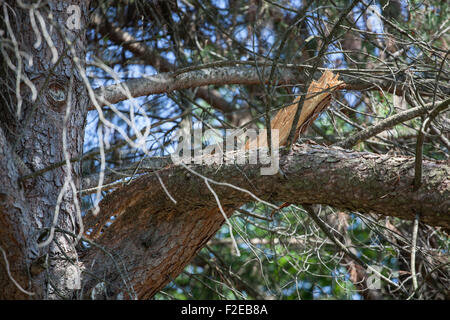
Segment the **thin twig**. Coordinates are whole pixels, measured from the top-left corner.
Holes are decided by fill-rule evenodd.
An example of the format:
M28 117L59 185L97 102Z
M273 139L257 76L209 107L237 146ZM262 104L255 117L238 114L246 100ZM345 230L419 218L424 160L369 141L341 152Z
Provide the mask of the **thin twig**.
M417 292L418 288L417 276L416 269L416 249L418 230L419 224L419 220L420 216L419 213L417 213L414 220L412 235L412 239L411 258L411 269L413 286L414 292Z

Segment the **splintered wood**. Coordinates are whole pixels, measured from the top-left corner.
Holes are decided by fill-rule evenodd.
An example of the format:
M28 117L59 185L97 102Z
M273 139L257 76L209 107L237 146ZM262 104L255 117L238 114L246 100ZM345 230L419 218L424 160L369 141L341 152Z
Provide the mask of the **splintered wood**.
M307 128L311 125L321 112L325 110L330 105L333 92L343 85L343 81L338 80L339 74L335 75L327 69L322 75L318 81L313 81L310 85L307 92L296 129L294 142L298 139L299 135L305 132ZM283 146L286 144L298 105L299 96L293 102L293 104L285 108L281 109L271 121L271 129L279 129L279 146ZM258 134L258 138L247 142L244 149L249 150L268 146L267 139L267 132Z

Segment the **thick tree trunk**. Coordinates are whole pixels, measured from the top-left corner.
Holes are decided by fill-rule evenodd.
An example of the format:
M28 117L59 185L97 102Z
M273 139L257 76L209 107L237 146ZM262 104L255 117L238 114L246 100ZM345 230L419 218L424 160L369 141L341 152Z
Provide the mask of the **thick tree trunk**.
M46 26L41 23L40 17L35 15L40 34L50 33L51 42L42 36L40 45L33 48L37 38L30 22L30 11L19 6L15 1L9 1L8 17L10 21L9 38L17 40L19 50L30 54L34 63L30 66L24 66L24 73L32 82L39 93L36 101L32 102L23 84L19 87L24 101L19 117L16 116L17 101L9 105L3 99L1 107L2 112L0 124L0 167L5 169L0 176L0 231L0 245L5 252L12 278L23 288L34 293L33 298L71 298L79 280L79 270L74 241L56 233L50 246L38 247L38 241L45 240L45 228L52 227L55 214L55 206L59 208L59 217L56 221L56 226L77 232L77 215L74 199L79 196L68 187L58 202L58 197L70 174L77 188L80 182L80 164L73 164L71 173L64 166L31 180L20 182L19 177L27 173L41 169L64 159L63 146L63 130L65 125L67 131L66 150L71 158L82 154L84 126L88 103L85 87L73 61L75 52L83 68L85 59L85 27L88 14L88 1L48 1L48 6L38 9ZM26 298L7 274L5 261L2 257L2 265L0 275L0 298ZM4 66L3 73L13 79L10 83L1 82L1 91L14 97L16 73ZM72 19L76 19L73 30L62 28L73 14ZM72 108L66 124L64 119L68 105ZM19 64L12 49L9 53L14 64ZM76 5L76 11L68 10L69 5ZM74 263L66 261L67 256L74 259ZM72 49L68 48L68 41L72 42ZM46 13L52 13L51 21ZM14 89L9 92L8 84Z

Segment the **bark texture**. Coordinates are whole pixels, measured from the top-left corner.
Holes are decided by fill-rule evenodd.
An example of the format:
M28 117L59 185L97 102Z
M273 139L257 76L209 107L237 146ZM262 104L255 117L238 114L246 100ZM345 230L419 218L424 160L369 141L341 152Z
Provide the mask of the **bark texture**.
M67 151L70 157L79 156L82 152L84 133L84 125L88 102L86 91L80 75L76 70L73 53L67 47L66 39L72 42L73 50L83 67L86 53L84 28L89 1L48 1L47 9L52 15L51 19L46 15L42 15L45 26L50 32L51 44L49 39L42 40L40 46L32 46L36 41L35 34L31 25L29 11L20 7L15 1L9 1L15 14L10 14L11 24L20 49L31 55L34 64L25 67L25 73L36 87L39 94L37 100L32 102L24 86L21 88L24 101L19 117L15 115L15 104L8 105L2 104L0 135L0 142L2 146L0 154L0 167L6 168L7 174L0 174L1 213L0 224L0 244L5 251L10 267L12 276L22 287L34 292L33 298L71 298L73 291L67 285L67 280L77 276L77 267L63 259L67 257L77 260L77 254L74 242L60 234L55 237L61 247L56 246L54 242L49 246L38 248L37 242L43 240L44 229L53 225L55 209L59 194L68 176L67 167L61 167L28 181L20 182L19 177L28 173L39 170L64 159L63 152L63 127L67 130ZM77 227L74 197L79 197L69 189L62 196L59 208L59 216L55 225L76 232ZM3 264L0 276L0 298L25 298L4 272L7 265ZM58 26L64 26L70 15L69 5L76 5L80 9L79 28L57 32ZM79 186L81 173L79 164L73 164L71 174L75 186ZM71 112L66 124L64 118L68 104L71 104ZM15 74L6 69L2 71L14 78ZM74 266L76 270L68 271L68 265ZM8 93L14 97L13 90ZM55 64L54 57L58 58Z
M211 179L210 184L220 199L221 204L229 215L234 208L254 199L249 194L228 186L214 184L212 180L229 183L248 190L266 201L281 201L300 204L326 204L340 208L397 217L412 220L418 210L421 215L421 222L450 229L450 167L444 163L424 161L423 186L417 191L413 191L414 158L396 157L310 145L297 144L289 155L282 157L280 167L283 175L260 176L260 165L244 165L239 168L234 164L224 165L219 168L215 166L195 166L191 169ZM109 294L114 296L122 292L124 277L135 287L138 298L149 298L171 280L189 261L207 240L214 234L224 221L216 201L206 185L203 178L181 167L174 166L159 173L168 191L177 200L175 205L163 190L156 176L151 173L147 174L111 193L102 201L100 214L88 223L98 235L97 241L115 253L128 271L118 270L117 263L101 250L93 249L82 258L85 262L98 261L94 268L111 284ZM102 227L113 214L115 218L110 227Z

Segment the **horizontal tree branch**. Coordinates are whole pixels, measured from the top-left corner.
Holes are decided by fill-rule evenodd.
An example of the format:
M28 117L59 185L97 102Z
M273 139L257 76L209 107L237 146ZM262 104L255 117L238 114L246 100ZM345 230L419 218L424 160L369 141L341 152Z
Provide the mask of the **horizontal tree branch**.
M417 192L413 190L412 184L414 176L414 157L397 157L345 150L337 147L329 148L318 146L296 144L289 155L283 156L280 160L281 174L264 176L260 174L261 165L245 165L225 164L219 167L196 165L189 169L209 178L209 183L219 198L226 213L230 215L235 209L257 197L269 202L278 201L301 204L326 204L334 207L413 220L416 213L420 212L422 222L450 230L450 166L445 162L423 161L423 183ZM203 178L179 166L172 165L158 172L165 189L176 200L176 204L169 198L156 175L151 173L142 176L106 196L100 204L101 210L97 217L86 219L86 225L96 234L111 216L116 215L109 228L104 227L97 240L118 254L137 269L130 270L131 281L140 297L150 297L181 271L198 250L211 238L224 222L216 201L206 185ZM103 266L96 266L107 279L113 282L119 278L111 265L101 259ZM102 253L96 250L88 253L85 258L91 262ZM160 282L154 279L167 279ZM243 190L249 190L254 196Z
M231 66L221 66L225 62L218 62L218 67L205 66L204 68L190 68L185 72L172 73L172 72L158 74L141 78L127 80L120 83L106 86L95 89L95 93L100 100L100 105L102 106L108 103L114 104L129 98L124 92L123 86L127 86L130 92L132 97L137 97L155 94L168 93L177 90L200 87L211 85L230 85L234 84L245 85L254 85L269 82L271 69L269 67L263 68L263 63L259 67L259 73L255 66L254 62L241 62L249 65ZM399 95L403 95L405 88L408 88L408 84L402 81L394 81L388 77L391 75L385 71L372 70L372 74L381 73L378 77L370 78L371 82L365 81L361 81L360 70L351 70L339 69L331 71L338 72L345 83L340 89L361 91L372 90L382 90ZM278 85L288 84L293 85L298 85L303 83L305 79L305 73L300 71L312 68L303 64L302 66L279 67L276 71L278 74ZM424 85L417 83L415 88L424 95L433 95L432 90ZM325 68L317 68L317 72L322 72ZM227 64L236 64L239 62L230 62ZM450 91L446 88L440 88L443 90Z
M371 212L388 216L395 216L413 221L416 211L422 211L422 221L431 225L450 228L450 173L450 166L444 161L424 161L424 187L415 192L411 191L414 178L414 157L399 157L347 150L336 147L323 147L297 144L294 152L280 159L280 168L287 179L280 179L278 175L260 175L259 170L265 166L248 164L241 166L223 164L219 169L215 166L195 166L191 168L212 179L243 187L260 186L257 190L250 190L262 198L270 196L271 200L302 204L327 204L335 207L363 212ZM170 186L179 176L192 175L182 167L172 164L169 156L144 159L138 172L158 171L165 182L164 176L169 174L170 178L166 183ZM201 186L186 186L185 180L174 182L183 189L174 188L173 192L182 198L186 197L191 202L199 201L203 203L208 199L214 203L214 198L210 195L196 192L190 193L189 187L196 188ZM241 202L252 199L246 194L239 192L239 196L226 190L220 199ZM130 186L155 179L154 175L150 173L136 179L121 190L131 188ZM116 173L106 180L110 183L121 176ZM136 170L130 167L125 173L130 174ZM252 176L251 183L246 179ZM201 185L201 180L196 182ZM160 188L158 182L156 188ZM94 179L90 176L89 181Z

